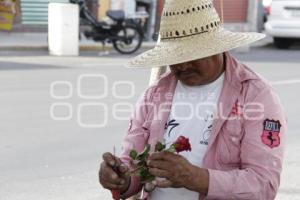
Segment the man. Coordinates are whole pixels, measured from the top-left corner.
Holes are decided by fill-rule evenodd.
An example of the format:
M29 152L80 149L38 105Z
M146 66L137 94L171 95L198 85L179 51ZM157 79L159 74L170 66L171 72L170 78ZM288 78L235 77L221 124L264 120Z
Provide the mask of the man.
M286 123L281 105L271 86L244 65L235 60L227 51L232 49L261 39L263 35L256 33L233 33L222 28L220 20L210 0L167 0L164 8L160 31L161 41L154 49L144 53L131 61L128 67L152 67L169 66L171 72L161 77L156 84L147 89L145 93L137 105L136 111L131 119L129 130L124 140L124 151L120 159L108 153L104 153L99 175L100 181L104 188L121 191L122 198L127 198L139 192L142 186L137 177L128 177L121 175L128 171L130 159L128 155L132 148L142 151L145 145L149 143L152 147L159 141L163 141L167 144L171 143L180 135L187 137L191 140L192 151L178 154L174 154L165 152L152 154L148 161L151 174L158 178L152 183L157 187L151 192L146 194L141 198L153 200L166 200L229 199L270 200L275 198L279 186L282 167L286 128Z

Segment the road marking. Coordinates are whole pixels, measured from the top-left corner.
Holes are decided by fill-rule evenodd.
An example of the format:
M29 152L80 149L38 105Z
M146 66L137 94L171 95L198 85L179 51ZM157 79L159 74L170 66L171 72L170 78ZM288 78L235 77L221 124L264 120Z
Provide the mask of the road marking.
M102 66L107 67L112 67L123 66L123 65L120 61L120 63L115 64L117 63L89 63L81 64L81 67L104 67Z
M296 80L287 80L277 81L271 82L271 85L275 86L278 85L285 85L296 84L300 84L300 80L294 79Z

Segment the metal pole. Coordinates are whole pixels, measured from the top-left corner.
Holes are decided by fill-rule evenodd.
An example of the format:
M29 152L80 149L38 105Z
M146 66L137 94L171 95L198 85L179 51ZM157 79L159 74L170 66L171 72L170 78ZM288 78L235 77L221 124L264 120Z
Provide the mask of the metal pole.
M149 84L150 85L154 84L160 77L163 74L167 71L167 67L166 66L162 67L152 68L150 77ZM158 43L160 42L160 36L159 36L157 44Z
M151 18L148 29L148 41L152 40L152 35L154 34L155 30L155 24L157 23L155 23L157 11L157 0L152 0L151 5Z
M248 0L248 14L247 18L248 30L246 31L257 31L257 26L258 10L258 0Z

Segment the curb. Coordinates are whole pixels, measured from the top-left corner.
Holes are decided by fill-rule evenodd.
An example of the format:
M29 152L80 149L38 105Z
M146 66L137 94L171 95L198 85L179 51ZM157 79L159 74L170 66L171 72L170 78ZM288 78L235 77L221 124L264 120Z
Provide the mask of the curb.
M6 46L4 47L0 47L0 51L24 51L31 50L36 51L41 50L45 51L43 50L47 51L48 49L48 47L46 46Z
M28 46L23 45L17 46L18 45L14 46L10 45L11 46L0 46L0 51L40 51L48 51L48 45L44 45ZM79 49L81 50L79 51L109 51L113 49L114 49L112 45L105 45L104 49L101 44L98 45L80 45ZM146 44L142 45L140 49L145 50L152 48L154 48L155 44L156 43L149 43L151 44Z

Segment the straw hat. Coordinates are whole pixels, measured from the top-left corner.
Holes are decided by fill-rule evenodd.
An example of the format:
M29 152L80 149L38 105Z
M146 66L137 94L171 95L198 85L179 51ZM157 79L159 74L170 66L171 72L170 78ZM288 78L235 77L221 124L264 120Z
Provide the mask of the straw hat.
M238 47L252 43L265 37L265 34L255 33L249 33L232 32L224 29L219 16L216 11L211 0L166 0L161 20L160 33L159 31L160 40L154 48L134 58L126 64L127 67L136 68L144 68L166 66L177 64L207 57L228 51Z

